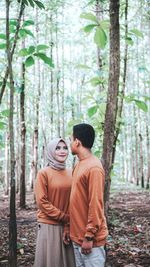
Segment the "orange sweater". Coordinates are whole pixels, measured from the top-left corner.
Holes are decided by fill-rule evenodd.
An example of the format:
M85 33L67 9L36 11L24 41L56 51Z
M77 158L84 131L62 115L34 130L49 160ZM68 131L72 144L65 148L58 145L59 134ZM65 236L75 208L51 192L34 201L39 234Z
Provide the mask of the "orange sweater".
M60 224L67 223L69 219L68 212L69 202L71 187L72 179L71 170L62 170L58 171L53 169L50 167L45 167L45 168L39 171L37 177L35 189L36 199L37 204L39 209L38 212L37 216L38 218L38 222L49 224Z
M104 215L104 205L103 201L104 183L104 171L99 159L92 155L89 158L79 161L75 167L73 174L73 181L70 199L70 235L72 240L80 245L82 245L83 240L85 236L94 237L93 247L101 246L105 244L108 233L105 216Z

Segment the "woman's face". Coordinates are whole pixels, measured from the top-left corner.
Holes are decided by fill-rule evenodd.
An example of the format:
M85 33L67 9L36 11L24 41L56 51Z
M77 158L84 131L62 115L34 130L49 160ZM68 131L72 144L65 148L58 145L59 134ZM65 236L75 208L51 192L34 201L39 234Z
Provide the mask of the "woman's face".
M67 159L68 155L68 148L64 142L62 141L60 141L57 145L55 151L55 159L60 162L63 162Z

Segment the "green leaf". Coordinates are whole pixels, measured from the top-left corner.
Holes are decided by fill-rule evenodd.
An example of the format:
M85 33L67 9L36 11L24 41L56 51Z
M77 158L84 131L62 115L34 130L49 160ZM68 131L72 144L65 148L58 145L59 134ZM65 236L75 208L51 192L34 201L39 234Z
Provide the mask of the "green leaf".
M24 30L26 33L27 34L33 37L34 37L33 33L29 30L28 29L24 29Z
M94 38L94 41L97 45L99 47L102 49L104 49L107 43L107 37L104 30L102 28L98 27L96 30Z
M6 40L6 34L1 33L0 35L0 39Z
M28 50L29 55L30 54L33 54L35 51L35 46L30 46Z
M109 20L102 20L101 22L100 20L100 25L102 29L107 30L110 28L110 24Z
M27 0L23 0L23 3L28 6L28 1Z
M39 50L44 50L49 48L49 46L42 44L38 45L37 46L37 52L41 51Z
M99 77L93 77L92 80L91 78L89 82L93 85L91 86L96 86L100 84L101 83L101 79L100 81Z
M27 48L24 48L19 51L19 56L28 56L30 54Z
M1 121L0 122L0 128L2 131L5 127L6 125L7 124Z
M25 64L25 66L28 67L32 66L34 64L34 60L32 56L30 56L26 59Z
M97 106L90 107L88 110L88 116L91 117L97 112L98 106L96 105Z
M83 28L84 32L89 33L94 29L92 28L94 28L98 25L94 24L90 24L88 25Z
M33 0L28 0L29 4L34 8L34 4Z
M135 44L134 43L131 37L127 37L126 40L127 44L131 45Z
M33 34L30 30L26 29L20 29L19 32L20 37L27 37L25 36L29 35L33 37L35 36Z
M97 20L96 16L91 13L83 13L80 15L80 19L81 18L89 20L96 22L97 25L99 25L99 21Z
M3 110L1 113L3 116L8 117L9 117L10 111L9 109L5 109L7 110Z
M34 0L35 4L41 9L45 9L45 7L42 2L35 0Z
M138 100L134 100L135 103L138 107L139 108L145 112L149 111L148 110L148 107L146 103L144 101Z
M0 49L6 49L6 43L2 43L1 45L0 43Z
M50 67L54 67L54 65L51 58L46 56L46 54L42 53L35 53L34 56L36 56L43 60L44 62L45 63L49 65Z
M34 21L32 20L26 20L25 22L24 20L23 27L34 25Z
M133 33L136 37L140 37L143 38L144 37L142 32L137 29L134 29L130 30L130 33Z
M11 19L10 18L9 25L11 25L16 26L17 24L17 20Z

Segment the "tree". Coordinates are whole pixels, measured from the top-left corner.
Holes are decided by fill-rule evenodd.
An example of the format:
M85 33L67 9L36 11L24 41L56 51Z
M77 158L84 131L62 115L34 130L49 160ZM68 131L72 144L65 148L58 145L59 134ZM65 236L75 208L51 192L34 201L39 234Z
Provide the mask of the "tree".
M109 9L110 15L110 50L109 73L109 83L107 97L107 101L104 126L103 150L102 159L103 159L104 167L106 175L105 194L104 196L106 212L107 212L108 207L110 190L111 176L112 165L113 155L113 148L115 136L115 130L117 111L118 92L119 86L120 64L120 45L119 22L119 4L120 6L119 0L110 0L110 11Z

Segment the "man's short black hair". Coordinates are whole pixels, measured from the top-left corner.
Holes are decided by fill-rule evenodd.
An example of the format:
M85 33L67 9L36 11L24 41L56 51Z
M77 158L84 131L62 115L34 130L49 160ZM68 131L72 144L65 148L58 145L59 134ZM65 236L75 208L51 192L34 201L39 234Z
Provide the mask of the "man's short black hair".
M92 148L94 142L95 136L95 132L94 128L90 125L85 123L81 123L81 124L74 125L73 128L73 135L74 139L76 138L81 141L82 145L87 148Z

